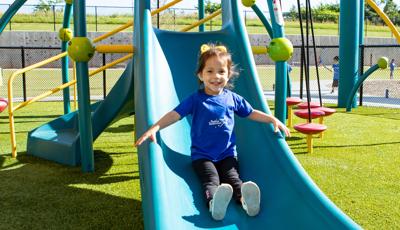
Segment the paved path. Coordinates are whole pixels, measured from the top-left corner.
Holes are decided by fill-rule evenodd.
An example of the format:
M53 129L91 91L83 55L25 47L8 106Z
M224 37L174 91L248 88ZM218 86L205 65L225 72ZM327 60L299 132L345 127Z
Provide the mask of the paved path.
M400 108L400 98L389 98L373 96L365 95L363 97L363 106L387 107L388 108ZM330 93L331 89L330 86L332 81L327 80L323 80L320 85L321 87L321 95L323 103L330 103L337 104L338 95L337 94L337 88L333 94ZM316 81L311 81L310 86L311 100L314 101L319 102L318 86ZM292 97L299 97L300 93L300 83L295 81L292 85ZM268 100L274 100L275 94L274 96L274 91L264 91L264 94ZM305 84L304 86L304 90L303 97L305 101L306 99Z

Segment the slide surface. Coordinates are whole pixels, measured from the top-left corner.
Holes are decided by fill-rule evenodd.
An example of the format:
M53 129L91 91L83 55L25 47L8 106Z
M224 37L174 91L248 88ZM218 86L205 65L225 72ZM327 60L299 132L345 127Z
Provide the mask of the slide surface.
M225 219L221 221L212 220L205 203L200 184L191 166L190 151L190 119L186 118L161 131L158 136L158 143L147 142L140 146L138 151L141 180L142 204L146 229L357 229L361 228L342 212L319 190L299 164L282 136L273 132L272 126L258 123L237 117L235 130L237 137L238 156L241 176L244 181L252 180L260 186L262 197L260 214L256 217L248 217L239 205L233 202L229 206ZM257 75L248 39L241 19L239 15L238 1L223 0L223 29L219 31L198 33L183 33L157 30L152 28L149 1L135 1L135 32L134 41L137 52L134 59L135 73L135 115L137 136L141 134L164 114L174 108L179 102L198 89L198 83L195 73L199 48L202 44L210 42L221 42L227 46L233 55L234 62L238 64L240 75L235 84L235 91L244 97L256 108L269 113Z

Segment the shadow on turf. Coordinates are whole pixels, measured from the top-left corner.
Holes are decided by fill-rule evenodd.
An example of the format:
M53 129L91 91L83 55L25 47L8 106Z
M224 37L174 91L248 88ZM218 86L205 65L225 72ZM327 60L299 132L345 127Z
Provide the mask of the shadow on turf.
M129 175L115 174L104 174L111 169L113 161L109 154L101 151L95 151L95 173L82 173L80 167L68 167L21 153L18 155L16 163L3 167L7 155L0 156L0 176L2 180L0 188L0 200L4 201L0 213L3 219L2 226L6 229L33 228L41 226L52 226L56 229L65 228L80 229L84 226L92 228L111 229L143 229L141 205L140 200L129 199L124 196L117 196L90 189L91 185L101 185L108 186L119 182L139 180L139 176L133 176L131 171Z
M128 132L134 131L134 125L132 124L127 124L125 125L121 125L117 127L110 127L105 130L105 132L115 133Z

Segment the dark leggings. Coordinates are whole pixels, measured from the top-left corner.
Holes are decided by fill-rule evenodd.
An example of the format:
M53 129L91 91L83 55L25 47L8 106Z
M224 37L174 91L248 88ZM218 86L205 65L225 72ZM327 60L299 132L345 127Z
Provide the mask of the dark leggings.
M231 185L233 189L233 198L238 202L240 202L241 196L241 191L242 181L239 177L238 168L238 163L236 158L232 157L228 157L220 161L215 162L205 159L199 159L192 162L193 167L201 182L207 203L212 199L215 193L217 187L222 183L226 183Z

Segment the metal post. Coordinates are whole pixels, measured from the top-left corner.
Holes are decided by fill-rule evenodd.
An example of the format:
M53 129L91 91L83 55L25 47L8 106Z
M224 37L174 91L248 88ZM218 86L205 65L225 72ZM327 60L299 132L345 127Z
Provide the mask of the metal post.
M23 100L26 101L27 101L26 79L26 74L25 72L22 74L23 78L22 76L23 92ZM22 45L21 47L21 51L22 63L22 68L25 68L26 67L25 58L25 49Z
M173 16L174 28L174 32L176 29L176 12L174 8L173 11Z
M344 35L339 38L339 57L340 62L339 77L339 84L338 107L342 108L346 108L348 99L350 95L351 90L355 85L357 80L359 65L359 41L360 11L360 1L354 1L340 0L340 34ZM352 107L356 107L358 103L355 96L352 102Z
M56 16L55 9L55 5L52 5L53 17L53 30L56 31Z
M67 56L66 56L61 59L62 73L62 83L64 84L68 82L69 82L69 60ZM63 98L64 110L64 114L67 114L71 112L70 97L70 87L66 87L68 88L63 89ZM71 17L72 11L72 5L67 3L64 9L63 28L69 28L70 24ZM66 41L62 41L61 44L61 51L63 52L67 51L68 46L68 42Z
M78 98L79 104L78 102L79 115L78 119L80 135L81 166L83 172L94 172L94 166L93 141L92 129L91 112L90 100L89 79L88 62L76 62L77 68L77 78ZM86 0L74 0L74 29L75 37L87 37L86 18Z
M157 15L157 28L160 28L160 16L158 12ZM159 0L157 0L157 10L160 6L160 4Z
M106 85L106 70L103 70L103 98L105 99L107 91L106 88L107 88ZM102 56L103 62L103 66L107 65L106 64L106 55L104 52Z
M244 25L247 26L247 12L245 9L244 14Z
M359 72L358 76L362 76L364 72L364 48L365 50L364 43L364 31L365 11L365 4L364 0L360 0L360 22L359 33L360 53L359 68ZM359 90L359 105L362 106L363 94L363 84L361 84L361 86Z
M365 47L363 43L360 47L361 48L360 53L360 74L359 74L360 76L364 74L364 61ZM362 106L363 104L363 84L361 84L359 91L359 105Z
M204 18L205 14L205 9L204 0L198 0L198 19L200 20ZM203 32L205 31L205 27L204 24L201 24L199 27L199 32Z
M95 30L97 33L98 29L98 22L97 19L98 21L97 16L97 6L95 6Z
M10 32L12 29L11 21L12 21L10 18L9 24ZM9 4L9 9L11 6L11 4Z

